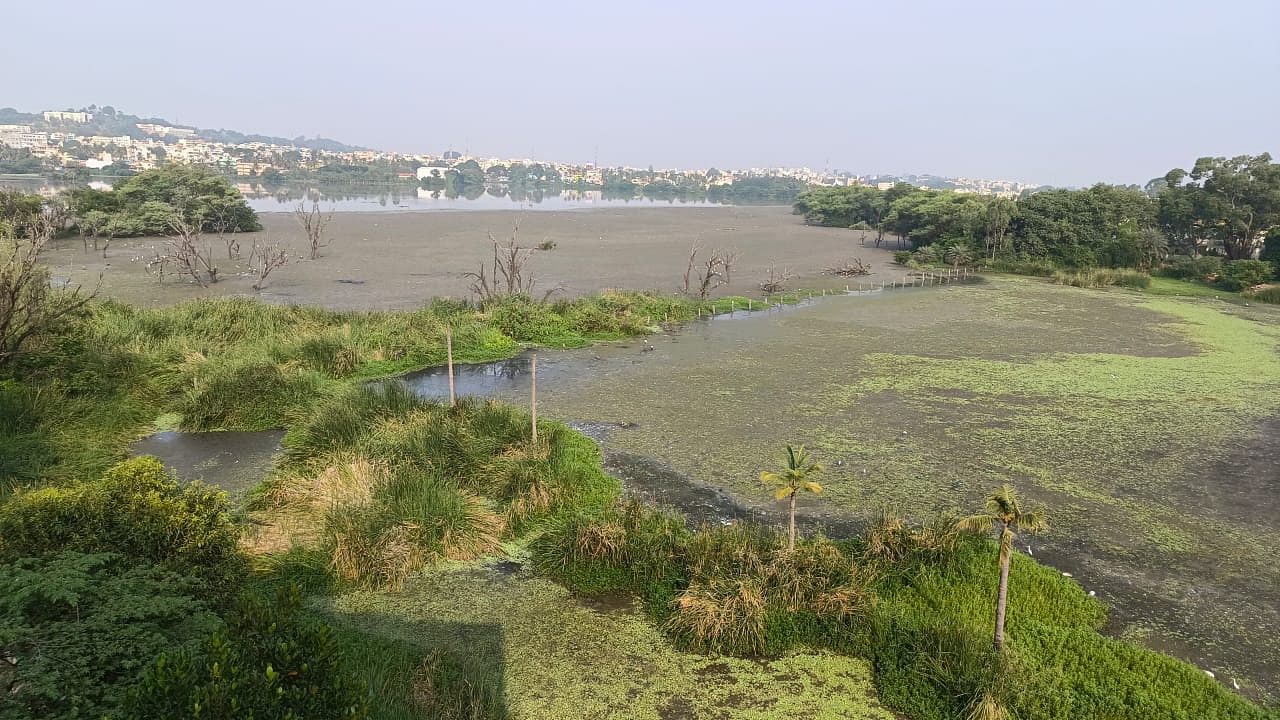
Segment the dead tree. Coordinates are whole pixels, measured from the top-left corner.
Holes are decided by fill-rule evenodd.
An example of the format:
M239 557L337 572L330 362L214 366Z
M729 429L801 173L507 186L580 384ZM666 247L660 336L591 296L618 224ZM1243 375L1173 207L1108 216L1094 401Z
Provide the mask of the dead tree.
M713 289L722 286L727 286L731 280L732 269L738 259L738 252L727 249L714 249L704 260L699 261L698 256L701 251L700 243L696 241L692 244L683 280L683 293L690 296L696 293L699 298L705 300Z
M860 258L854 257L824 270L824 273L834 275L845 277L866 275L871 273L871 264L863 262Z
M518 239L519 227L518 222L513 228L512 234L506 242L500 243L491 232L487 235L492 245L493 255L491 270L483 262L477 271L464 273L464 277L471 280L470 290L482 304L510 296L521 295L532 297L537 281L528 266L536 248L520 246ZM544 302L553 294L561 290L562 286L556 286L542 295L540 302Z
M81 310L98 292L83 293L80 285L72 288L68 281L57 287L51 286L48 268L39 263L39 256L56 232L58 219L39 215L27 227L26 238L19 239L16 232L5 232L0 223L0 367L13 359L29 339L53 328L63 319Z
M786 283L794 277L794 273L786 266L779 267L775 264L771 264L768 269L768 275L766 280L762 281L759 285L759 289L768 294L777 293L786 290Z
M255 238L249 258L249 264L251 271L255 274L256 280L252 287L256 291L261 291L265 285L266 280L272 271L287 264L289 260L289 253L288 249L275 242L266 241L260 245Z
M318 201L313 201L311 208L308 210L304 202L300 202L294 209L295 218L306 234L310 250L310 260L318 259L320 248L327 247L329 243L323 242L325 229L332 219L333 213L324 215L320 212Z
M239 226L231 208L223 203L216 203L209 216L209 225L217 233L219 240L225 245L228 260L240 256L240 244L237 236L233 231Z
M164 245L147 264L148 270L157 270L162 284L166 269L172 266L178 274L190 277L194 282L202 287L218 281L218 269L211 257L211 253L207 245L202 240L200 220L190 218L180 212L174 212L167 221L170 233L167 237Z

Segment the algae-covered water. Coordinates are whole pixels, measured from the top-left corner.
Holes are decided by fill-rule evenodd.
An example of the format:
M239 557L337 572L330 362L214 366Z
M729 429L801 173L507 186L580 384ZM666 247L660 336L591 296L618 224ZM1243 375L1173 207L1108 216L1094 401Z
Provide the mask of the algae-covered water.
M633 493L686 510L698 521L717 522L744 517L782 519L778 509L757 486L758 471L776 465L784 442L806 443L826 465L825 494L802 505L806 526L848 534L886 507L917 517L952 509L977 509L990 489L1007 480L1050 509L1052 532L1025 542L1036 557L1069 573L1113 606L1111 632L1191 661L1256 695L1280 692L1280 556L1273 548L1280 526L1280 309L1053 286L1028 279L999 279L983 284L833 297L788 310L704 321L653 337L574 350L539 352L539 408L544 416L573 422L603 443L606 465ZM459 368L459 391L528 402L528 356L501 364ZM447 395L447 377L434 369L405 378L422 394Z

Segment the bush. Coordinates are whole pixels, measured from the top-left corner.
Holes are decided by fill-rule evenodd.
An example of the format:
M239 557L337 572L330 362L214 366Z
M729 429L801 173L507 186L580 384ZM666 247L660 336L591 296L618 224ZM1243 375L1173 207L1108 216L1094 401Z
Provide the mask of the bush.
M1187 256L1171 256L1159 271L1161 275L1177 279L1208 282L1216 278L1222 270L1223 262L1220 257L1210 256L1193 257Z
M1104 268L1098 268L1074 272L1060 271L1055 271L1052 277L1055 283L1065 285L1084 288L1100 288L1116 286L1140 289L1150 287L1150 275L1132 270Z
M895 263L906 266L912 259L913 252L906 250L894 251L893 256Z
M70 549L87 553L117 553L207 580L211 591L219 595L239 586L245 567L238 549L239 530L230 518L225 493L196 483L180 485L155 458L143 457L122 462L110 469L101 479L70 488L47 488L15 494L0 507L0 561L11 562L19 558Z
M1054 263L1046 259L1022 259L1016 260L996 259L994 260L985 260L984 264L987 269L993 272L1007 273L1041 277L1052 277L1058 267Z
M1224 263L1216 282L1219 287L1229 291L1240 291L1264 283L1272 277L1272 268L1269 262L1260 260L1235 260Z
M297 589L281 592L273 603L254 597L245 598L227 623L226 631L216 633L201 647L163 655L145 673L136 688L130 692L123 717L129 720L158 720L183 717L238 718L306 718L310 720L352 720L368 717L366 688L347 669L332 630L326 624L303 614Z
M319 394L320 387L317 376L301 369L264 360L250 360L228 363L205 361L196 371L186 392L176 403L175 410L182 415L182 429L198 431L219 429L260 430L280 426L292 413L305 406Z
M1249 292L1245 295L1248 299L1260 302L1274 304L1280 304L1280 286L1273 286L1262 289Z
M0 685L6 695L0 715L6 718L98 718L114 714L140 673L157 655L187 644L199 643L222 624L201 599L202 585L190 578L112 553L87 554L66 550L34 558L25 558L0 566L0 663Z

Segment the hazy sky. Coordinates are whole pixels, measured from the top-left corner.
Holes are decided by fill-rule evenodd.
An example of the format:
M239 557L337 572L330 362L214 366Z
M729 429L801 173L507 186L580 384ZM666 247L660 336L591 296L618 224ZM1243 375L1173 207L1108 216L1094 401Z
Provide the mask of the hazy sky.
M381 149L434 153L453 148L479 154L664 167L808 166L868 173L928 173L1071 184L1144 181L1202 156L1280 151L1280 0L1069 0L862 2L535 2L291 2L226 0L198 2L6 2L0 57L0 104L30 111L94 103L186 124L286 136L320 135Z

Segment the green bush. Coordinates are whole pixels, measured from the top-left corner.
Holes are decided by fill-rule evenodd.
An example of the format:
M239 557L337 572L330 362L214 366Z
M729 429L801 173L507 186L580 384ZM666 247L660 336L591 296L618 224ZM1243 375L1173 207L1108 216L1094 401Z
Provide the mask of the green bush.
M912 259L913 255L912 251L905 250L894 251L893 255L895 263L906 266Z
M0 506L0 562L67 549L90 553L115 553L146 561L206 580L215 595L235 590L243 576L244 566L238 547L239 530L230 518L225 493L196 483L181 485L155 458L145 457L119 462L100 479L65 489L52 487L16 493Z
M1240 291L1264 283L1272 277L1272 268L1270 263L1260 260L1235 260L1224 263L1222 270L1217 279L1216 284L1223 289L1231 291Z
M1085 288L1102 288L1116 286L1138 289L1142 289L1150 286L1150 276L1145 273L1132 270L1104 268L1095 268L1086 270L1072 272L1064 271L1055 271L1052 277L1055 283L1063 285Z
M1015 260L1003 259L983 260L985 268L993 272L1006 273L1042 277L1052 277L1058 267L1054 263L1046 259L1019 259Z
M1164 276L1178 279L1208 282L1215 278L1221 273L1223 265L1222 257L1208 256L1193 257L1180 255L1169 257L1158 273Z
M310 720L352 720L368 717L367 691L347 667L332 630L327 625L302 613L297 589L281 592L273 603L250 595L228 619L226 631L216 633L201 647L162 655L145 673L135 689L129 693L123 717L129 720L164 720L183 717L236 718L306 718Z
M0 704L0 717L48 720L55 718L97 718L112 715L143 670L158 654L202 641L222 624L200 597L203 585L193 579L112 553L86 554L66 550L34 558L24 558L0 566L0 657L0 685L6 696Z

